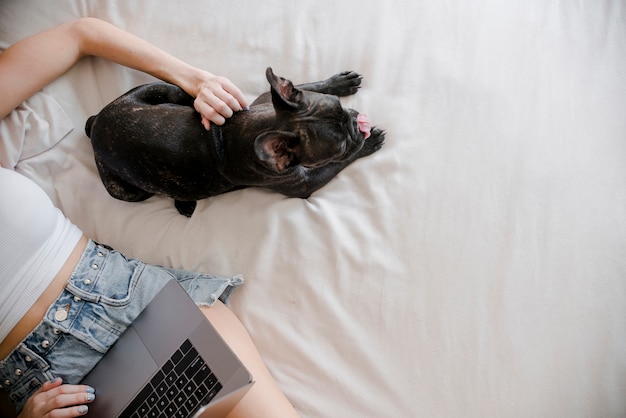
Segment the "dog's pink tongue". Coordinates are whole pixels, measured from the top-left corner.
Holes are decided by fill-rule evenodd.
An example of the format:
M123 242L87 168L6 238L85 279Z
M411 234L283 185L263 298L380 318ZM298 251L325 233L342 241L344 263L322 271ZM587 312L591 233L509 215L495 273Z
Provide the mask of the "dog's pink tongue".
M359 131L363 133L366 140L371 134L371 125L367 116L368 115L362 114L358 114L357 118L357 122Z

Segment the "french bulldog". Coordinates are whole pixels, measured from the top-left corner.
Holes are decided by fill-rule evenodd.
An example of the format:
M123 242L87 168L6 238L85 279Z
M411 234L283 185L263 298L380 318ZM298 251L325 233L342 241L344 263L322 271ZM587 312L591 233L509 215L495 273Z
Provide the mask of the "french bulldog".
M109 104L86 122L85 130L91 141L98 172L107 191L115 198L130 202L142 201L157 193L174 198L176 207L182 215L191 216L198 200L247 187L264 187L291 197L306 198L326 184L338 173L356 159L369 155L380 149L386 132L370 125L367 115L342 107L339 97L354 94L360 87L362 76L352 71L339 73L323 81L294 86L292 82L276 75L269 67L265 74L272 90L261 95L245 110L236 113L221 126L213 125L207 131L193 105L194 99L177 86L162 82L151 83L134 88Z

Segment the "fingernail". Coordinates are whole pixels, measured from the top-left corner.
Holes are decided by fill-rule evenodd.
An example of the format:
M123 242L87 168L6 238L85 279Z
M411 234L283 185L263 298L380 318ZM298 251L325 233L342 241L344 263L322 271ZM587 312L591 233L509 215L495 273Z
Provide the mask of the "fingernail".
M95 393L95 389L92 387L87 387L86 392L91 393Z
M95 398L95 394L91 393L87 393L85 397L86 401L93 401Z
M61 377L55 377L54 379L50 380L50 383L56 383L60 381L61 379Z
M85 415L88 411L88 407L85 405L81 405L79 406L78 407L78 413Z
M244 110L246 110L246 111L250 109L250 107L249 106L245 106Z

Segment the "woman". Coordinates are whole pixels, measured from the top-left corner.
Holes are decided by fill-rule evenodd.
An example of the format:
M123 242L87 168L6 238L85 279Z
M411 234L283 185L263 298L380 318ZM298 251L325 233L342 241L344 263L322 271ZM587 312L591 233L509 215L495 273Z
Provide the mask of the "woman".
M87 413L89 404L97 395L97 389L77 384L134 317L128 313L139 311L164 282L174 277L184 285L190 283L207 291L192 295L205 315L237 354L254 376L256 383L229 416L236 417L298 416L296 412L274 382L242 324L222 302L213 300L210 295L215 292L224 301L238 282L232 279L165 269L127 259L117 252L90 240L55 208L43 191L28 179L5 167L0 169L0 330L0 386L16 405L20 418L59 417L76 417ZM229 80L192 67L127 32L94 18L83 18L54 28L18 42L0 55L0 119L4 117L22 102L68 70L83 56L97 56L144 72L178 85L195 98L194 106L202 116L202 123L208 130L211 122L220 125L235 112L247 107L245 97ZM82 300L83 291L102 291L95 299L107 299L122 286L132 286L132 306L117 311L109 306L97 306L99 318L115 330L99 342L84 337L80 330L54 327L55 315L62 301L73 300L65 306L66 312L56 319L65 319L67 315L75 315L78 323L89 309L74 309L74 305L102 303ZM94 259L106 259L107 270L90 261Z

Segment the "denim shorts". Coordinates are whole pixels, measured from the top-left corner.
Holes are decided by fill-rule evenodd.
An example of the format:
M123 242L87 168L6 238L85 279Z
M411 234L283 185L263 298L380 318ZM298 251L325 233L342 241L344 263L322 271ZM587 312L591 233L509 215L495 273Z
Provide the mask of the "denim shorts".
M203 306L210 306L219 299L226 302L235 288L244 282L240 276L228 278L154 266L125 256L109 247L90 241L61 295L49 308L41 323L16 347L12 353L0 362L0 388L6 391L19 412L28 398L46 381L62 376L64 383L77 384L92 369L128 326L168 281L174 279L178 281L197 304Z

